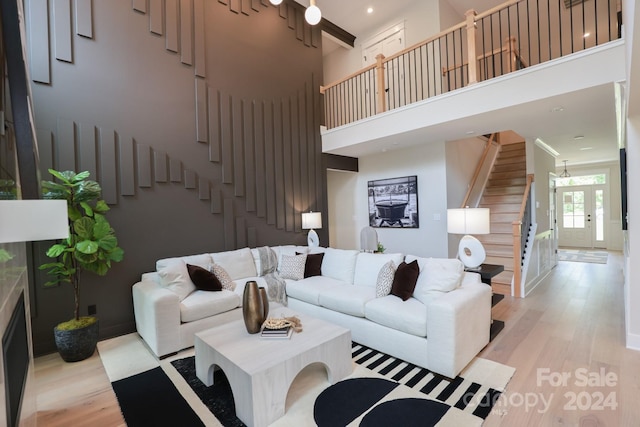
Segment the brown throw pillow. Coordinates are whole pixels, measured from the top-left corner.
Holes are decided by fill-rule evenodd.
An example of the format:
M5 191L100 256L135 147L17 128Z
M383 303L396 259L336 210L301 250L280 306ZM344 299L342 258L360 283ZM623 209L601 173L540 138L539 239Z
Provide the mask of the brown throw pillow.
M399 297L404 301L408 300L412 295L415 288L419 272L419 267L416 259L408 264L403 261L396 270L393 281L391 292L391 294Z
M305 265L304 278L315 276L321 276L321 267L324 253L318 253L316 254L307 254L306 262ZM296 252L297 256L301 254Z
M194 284L198 290L209 291L221 291L222 287L221 283L213 273L201 267L194 265L186 264L189 276L191 280Z

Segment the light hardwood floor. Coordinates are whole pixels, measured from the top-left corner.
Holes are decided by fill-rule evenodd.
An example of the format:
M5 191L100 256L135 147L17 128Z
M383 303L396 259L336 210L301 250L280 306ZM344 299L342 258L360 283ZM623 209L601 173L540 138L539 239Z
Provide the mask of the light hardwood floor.
M626 349L624 345L624 324L622 255L610 252L608 264L592 264L561 262L526 299L505 298L493 308L493 317L506 322L505 329L480 353L482 357L515 367L517 371L483 426L525 426L628 427L640 425L640 352ZM125 426L115 396L97 354L84 361L71 364L64 363L57 354L36 358L36 384L38 395L38 426ZM585 378L590 381L584 387Z

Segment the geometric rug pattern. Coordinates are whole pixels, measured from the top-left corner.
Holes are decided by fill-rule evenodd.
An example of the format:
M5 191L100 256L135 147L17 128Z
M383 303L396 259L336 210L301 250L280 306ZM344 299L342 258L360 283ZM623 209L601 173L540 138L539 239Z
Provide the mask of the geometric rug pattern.
M437 425L427 421L433 418L440 427L469 426L481 426L513 375L516 369L489 360L476 357L455 379L450 379L361 345L354 343L352 347L353 373L332 386L327 380L326 371L322 366L311 366L301 372L289 390L284 417L274 422L271 426L316 426L327 415L326 402L334 387L362 380L380 379L393 385L380 398L366 404L362 413L352 413L347 417L354 420L347 426L371 426L404 414L408 417L404 425ZM220 392L226 381L223 371L219 371L213 386L207 388L194 376L193 349L185 350L174 356L161 360L155 358L136 333L98 342L98 351L129 427L150 425L139 420L159 409L157 405L147 410L146 403L154 395L160 397L171 392L175 401L184 399L187 408L171 409L172 417L191 417L195 414L202 422L192 425L219 426L243 426L242 422L237 419L230 389ZM329 400L330 413L337 412L340 402L348 405L355 396L349 395L349 399ZM129 422L125 408L135 414L136 422ZM146 378L154 381L153 385L140 384ZM324 410L320 398L324 392L325 396ZM155 425L171 425L167 418L167 424L161 422ZM425 418L425 410L431 416Z
M558 261L569 261L574 262L593 263L606 264L608 260L608 252L600 250L567 249L558 249Z

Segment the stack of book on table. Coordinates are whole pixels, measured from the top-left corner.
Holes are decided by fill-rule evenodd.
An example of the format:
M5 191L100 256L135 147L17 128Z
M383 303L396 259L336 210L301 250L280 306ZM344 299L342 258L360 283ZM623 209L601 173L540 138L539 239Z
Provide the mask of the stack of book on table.
M289 325L283 327L277 328L270 328L266 326L262 329L261 333L261 337L271 339L288 339L292 336L293 328Z

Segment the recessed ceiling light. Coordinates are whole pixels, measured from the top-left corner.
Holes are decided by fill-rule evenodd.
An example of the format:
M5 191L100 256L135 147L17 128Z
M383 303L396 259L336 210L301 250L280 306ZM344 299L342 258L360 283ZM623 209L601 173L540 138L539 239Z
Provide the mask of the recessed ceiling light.
M581 150L579 151L584 151L591 150L594 148L592 147L583 147L579 149Z
M575 140L580 140L584 139L584 136L582 135L578 135L573 138Z
M557 107L553 107L550 111L555 113L556 112L560 112L564 111L564 107L560 106L555 106Z
M367 9L367 13L370 14L374 13L373 12L373 8L372 7L368 7Z

